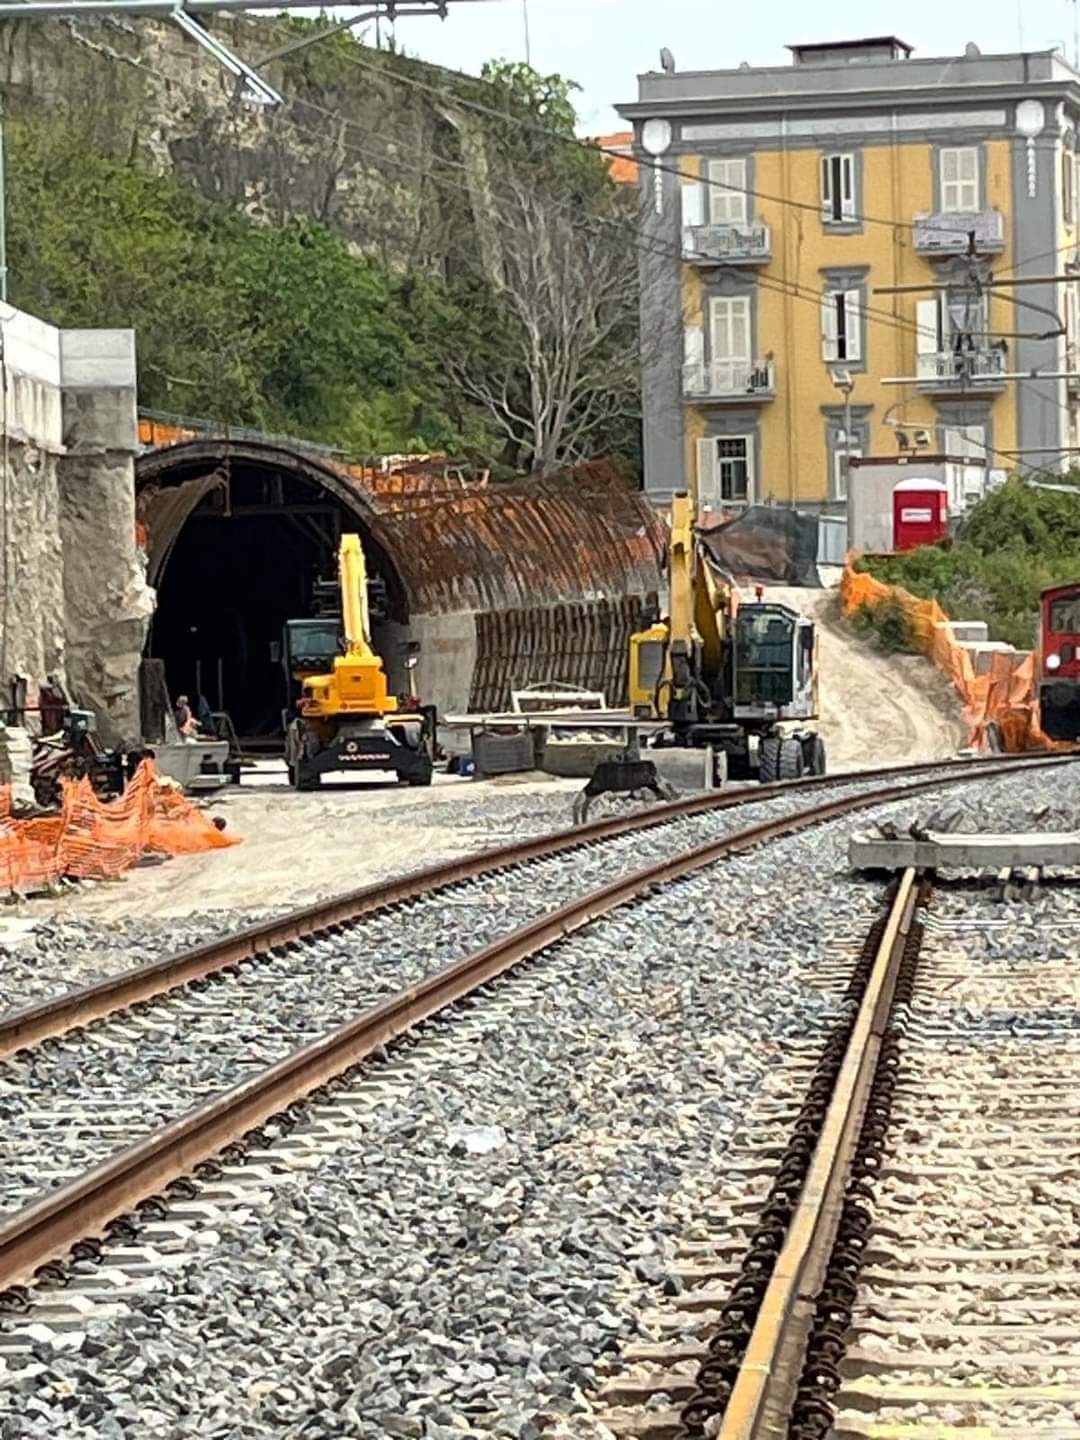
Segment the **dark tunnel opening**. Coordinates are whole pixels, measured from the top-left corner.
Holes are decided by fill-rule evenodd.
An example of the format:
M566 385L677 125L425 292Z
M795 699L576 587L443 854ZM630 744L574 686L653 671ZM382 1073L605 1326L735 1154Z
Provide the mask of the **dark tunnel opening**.
M395 568L372 537L362 517L316 481L264 464L230 459L222 483L203 498L181 526L155 578L159 596L145 654L163 661L170 701L185 693L194 703L201 692L213 711L225 711L241 740L275 742L282 736L282 712L295 697L279 655L285 621L316 615L315 581L337 579L337 551L341 534L352 530L360 535L370 577L384 584L386 620L373 620L373 645L384 658L392 687L400 684L400 657L407 619L401 584ZM169 473L161 489L206 473L205 461L188 472Z

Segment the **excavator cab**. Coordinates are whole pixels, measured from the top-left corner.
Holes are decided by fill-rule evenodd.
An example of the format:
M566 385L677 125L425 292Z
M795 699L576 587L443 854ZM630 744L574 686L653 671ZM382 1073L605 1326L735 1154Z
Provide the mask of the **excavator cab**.
M760 601L741 604L734 619L733 685L734 715L737 720L808 719L816 715L816 639L814 624L784 604Z

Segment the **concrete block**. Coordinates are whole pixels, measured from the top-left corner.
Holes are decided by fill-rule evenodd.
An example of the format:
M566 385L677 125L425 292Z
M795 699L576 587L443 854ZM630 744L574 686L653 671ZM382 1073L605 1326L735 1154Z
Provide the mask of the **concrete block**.
M715 752L711 747L699 748L684 748L672 747L642 749L642 758L653 762L659 777L672 785L681 792L710 790L723 787L727 777L727 755L723 752Z
M988 641L988 628L986 622L969 620L953 620L937 622L935 628L949 632L951 636L958 644L963 645L978 643L984 643Z
M901 870L914 867L984 870L1046 865L1063 868L1080 866L1080 832L1035 832L992 834L966 834L954 832L927 832L925 838L919 840L906 836L891 838L864 833L853 835L849 841L849 863L856 870Z
M996 656L1001 655L1007 655L1011 656L1016 653L1011 645L998 641L985 641L964 644L962 648L968 651L971 658L976 675L984 675L990 673Z
M10 317L0 319L4 345L5 361L9 372L19 373L54 388L59 388L61 383L60 332L53 326L27 313L15 310Z
M59 331L60 381L64 389L83 388L133 388L136 383L136 358L134 329L79 329Z

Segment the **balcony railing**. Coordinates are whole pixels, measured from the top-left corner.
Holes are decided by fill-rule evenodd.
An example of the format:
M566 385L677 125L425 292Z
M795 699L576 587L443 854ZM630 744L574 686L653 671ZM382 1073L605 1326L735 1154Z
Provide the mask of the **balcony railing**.
M707 401L768 400L775 396L774 367L772 361L717 360L710 363L691 364L684 367L683 385L686 398Z
M923 212L914 216L914 250L923 255L967 253L970 233L974 231L976 247L983 254L999 252L1005 247L1003 214L995 209L967 212Z
M771 256L771 227L765 223L728 223L685 227L683 233L683 254L687 262L699 264L759 264L767 262Z
M1003 388L1005 384L1006 352L1000 349L981 349L961 352L944 351L918 355L916 372L919 385L924 390L954 390Z

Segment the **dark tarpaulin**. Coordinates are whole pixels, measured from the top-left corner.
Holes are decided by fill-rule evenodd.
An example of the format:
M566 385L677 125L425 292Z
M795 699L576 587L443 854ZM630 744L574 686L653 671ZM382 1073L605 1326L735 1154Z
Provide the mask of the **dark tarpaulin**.
M751 506L734 519L698 532L704 548L716 566L737 579L751 579L794 586L821 587L817 567L818 543L818 521L815 515L775 507Z

